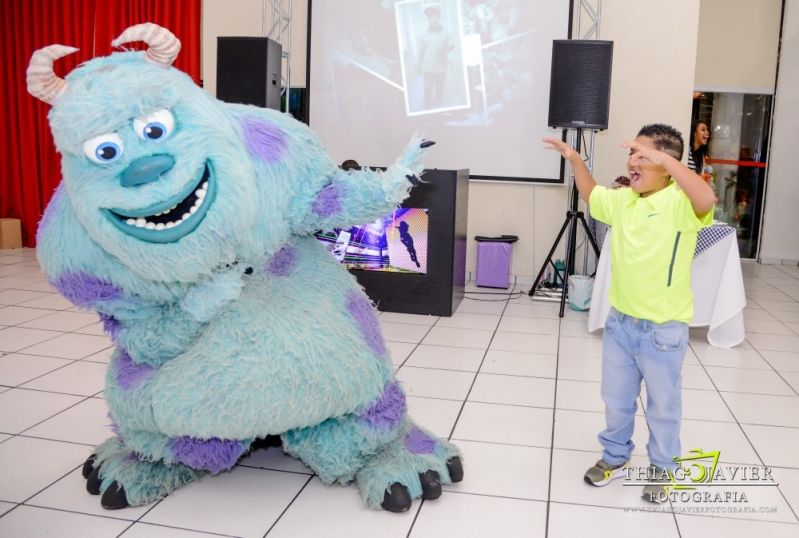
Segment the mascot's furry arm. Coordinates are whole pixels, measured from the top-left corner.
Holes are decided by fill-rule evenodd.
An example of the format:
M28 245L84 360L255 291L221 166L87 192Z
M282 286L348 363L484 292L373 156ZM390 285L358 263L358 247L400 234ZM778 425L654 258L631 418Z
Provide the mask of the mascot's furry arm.
M419 178L422 172L422 156L424 149L434 144L419 138L414 138L394 164L385 171L379 171L364 167L359 170L337 170L313 196L310 208L297 208L296 214L303 215L303 219L295 226L298 232L313 232L319 230L329 230L372 222L393 210L407 197L410 189L420 182Z
M224 104L226 113L237 130L242 141L257 158L255 164L258 175L267 183L273 175L286 173L285 168L276 170L271 163L279 157L292 173L303 180L292 184L293 191L285 212L290 233L300 235L311 234L320 230L329 230L372 222L393 210L408 196L410 189L421 181L423 153L436 142L414 137L396 161L385 171L364 167L359 170L343 170L333 163L317 137L307 126L269 110L234 104ZM263 198L262 202L266 207L272 200ZM271 198L275 198L275 192L268 192Z

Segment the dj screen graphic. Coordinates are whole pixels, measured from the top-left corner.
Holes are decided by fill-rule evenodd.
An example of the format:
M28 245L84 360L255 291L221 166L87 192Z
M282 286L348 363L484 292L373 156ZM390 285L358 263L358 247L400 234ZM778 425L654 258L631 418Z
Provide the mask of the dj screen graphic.
M323 231L316 234L317 239L324 243L333 256L349 268L363 270L399 272L427 274L428 210L417 208L398 208L391 213L369 224L343 229L335 229L331 231Z

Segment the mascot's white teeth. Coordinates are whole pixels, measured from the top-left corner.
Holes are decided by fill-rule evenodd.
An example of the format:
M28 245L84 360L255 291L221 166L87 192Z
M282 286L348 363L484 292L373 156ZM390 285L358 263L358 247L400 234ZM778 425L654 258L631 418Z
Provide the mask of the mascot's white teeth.
M150 216L126 219L125 222L131 226L153 230L162 230L172 228L180 224L198 210L205 200L208 190L208 182L204 181L201 186L180 203L174 205L168 209ZM179 206L181 210L175 211Z

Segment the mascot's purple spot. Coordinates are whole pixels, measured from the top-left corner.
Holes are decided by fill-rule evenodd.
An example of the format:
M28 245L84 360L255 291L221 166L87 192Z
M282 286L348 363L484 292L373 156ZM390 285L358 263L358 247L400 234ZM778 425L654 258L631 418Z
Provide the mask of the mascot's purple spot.
M246 145L249 152L255 157L267 162L274 162L282 157L286 146L286 142L281 130L274 125L266 122L251 118L245 118L242 123Z
M411 453L418 454L429 454L434 452L436 448L436 441L415 426L408 431L405 437L405 446Z
M267 271L272 274L278 276L287 276L291 273L295 266L297 261L297 256L296 249L290 245L285 245L278 252L271 257L267 264Z
M142 457L136 452L131 452L126 456L125 460L129 462L137 462L142 461Z
M382 356L386 356L386 347L380 329L377 317L371 304L364 295L353 290L347 291L347 309L356 321L364 339L369 348L377 355Z
M122 355L115 361L116 373L116 381L119 387L127 391L136 389L148 378L155 373L156 369L150 366L134 362L127 352L123 350Z
M375 402L364 412L360 415L360 419L371 427L383 429L391 429L397 427L402 421L406 413L407 408L405 395L398 383L395 381L387 384L380 398Z
M103 313L99 313L99 317L103 324L103 329L105 333L109 335L112 341L116 342L118 338L120 332L122 328L121 323L114 317Z
M236 440L225 440L214 438L205 440L188 437L181 437L170 440L170 450L176 462L182 463L194 469L205 470L215 473L228 469L234 465L247 448L244 444Z
M123 294L122 290L109 282L90 274L83 272L70 272L61 275L51 284L58 289L62 295L75 305L86 308L90 308L100 302L120 299Z
M340 212L342 208L341 203L341 187L337 184L333 184L325 187L318 193L312 204L312 210L317 215L326 218Z

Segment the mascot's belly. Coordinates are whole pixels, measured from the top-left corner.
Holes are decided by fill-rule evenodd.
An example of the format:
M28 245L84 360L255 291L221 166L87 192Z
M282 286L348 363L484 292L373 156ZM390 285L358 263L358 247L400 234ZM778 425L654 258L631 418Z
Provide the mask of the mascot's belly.
M349 413L379 397L392 369L373 308L352 277L312 238L284 247L281 260L268 260L263 268L253 268L241 297L210 323L190 348L158 369L137 394L151 400L153 428L170 436L213 437L227 439L239 439L281 433L289 429L317 424L327 419ZM116 392L123 400L138 396Z

